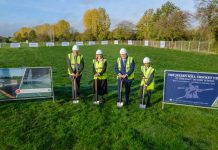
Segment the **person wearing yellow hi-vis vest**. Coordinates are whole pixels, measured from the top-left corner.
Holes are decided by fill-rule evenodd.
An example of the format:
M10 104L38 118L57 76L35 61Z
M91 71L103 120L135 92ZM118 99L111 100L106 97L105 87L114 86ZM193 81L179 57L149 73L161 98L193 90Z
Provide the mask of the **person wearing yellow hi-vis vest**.
M72 52L68 54L67 58L68 68L68 72L70 79L71 77L72 85L72 99L76 99L79 100L80 92L80 81L82 76L82 72L84 67L84 62L83 55L79 54L79 50L80 50L78 46L76 45L75 44L72 48ZM73 81L75 80L76 82Z
M144 66L141 66L142 78L140 86L140 93L141 99L142 99L144 92L143 94L143 88L145 88L144 90L145 90L147 98L146 97L145 103L143 102L146 106L150 106L150 102L151 98L152 90L154 90L155 83L154 81L154 77L155 69L151 67L150 62L151 64L150 58L146 57L143 60L143 62Z
M96 51L96 57L97 58L93 59L93 71L94 75L93 82L93 93L101 96L101 100L99 101L100 103L104 101L104 95L107 94L107 75L106 71L107 67L107 61L108 60L104 59L102 49L101 51L100 49ZM98 85L95 85L96 84Z
M128 57L127 50L125 48L121 48L120 51L120 57L117 58L117 61L115 67L115 71L117 75L118 83L118 98L117 103L122 102L122 92L119 91L122 91L122 88L121 88L124 83L125 86L125 92L126 104L128 105L129 101L130 103L129 97L129 93L130 95L132 81L134 80L134 75L135 63L133 58L129 56Z

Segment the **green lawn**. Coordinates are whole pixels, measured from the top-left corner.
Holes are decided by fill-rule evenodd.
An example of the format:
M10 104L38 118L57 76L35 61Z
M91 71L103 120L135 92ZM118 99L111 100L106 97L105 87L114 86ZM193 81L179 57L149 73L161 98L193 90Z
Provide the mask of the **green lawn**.
M163 75L165 69L170 69L191 71L214 72L218 72L218 56L199 53L193 53L143 47L139 46L126 46L130 56L134 56L136 63L136 78L133 84L131 97L132 101L131 105L118 109L116 106L117 91L116 90L117 83L114 71L114 66L119 53L120 46L113 45L101 46L81 46L81 52L84 56L85 62L85 68L81 83L82 100L81 104L75 105L70 102L71 94L71 84L67 74L66 55L72 49L69 47L50 47L30 48L8 49L4 48L0 49L0 67L47 66L52 66L53 70L53 74L55 97L55 104L51 99L45 100L33 100L14 102L0 102L0 149L24 149L28 150L33 149L50 149L54 150L69 149L132 149L136 150L145 149L198 149L210 149L214 150L218 149L218 111L214 110L177 106L166 105L164 110L161 109L162 103ZM104 57L108 59L109 89L109 93L106 97L106 104L102 107L96 106L92 104L92 60L95 56L95 52L99 47L105 53ZM146 110L142 110L138 108L139 101L138 92L140 81L140 67L145 56L149 56L152 60L154 69L156 67L156 89L152 97L152 106Z

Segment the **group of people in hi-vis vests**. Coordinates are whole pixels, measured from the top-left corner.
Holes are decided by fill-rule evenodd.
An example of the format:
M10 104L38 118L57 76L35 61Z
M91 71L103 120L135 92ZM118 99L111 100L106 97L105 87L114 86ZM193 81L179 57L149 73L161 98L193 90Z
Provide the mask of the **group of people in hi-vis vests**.
M133 57L129 56L125 48L120 48L120 57L118 57L115 66L115 71L117 75L118 89L117 87L118 93L117 106L121 108L124 104L128 105L130 102L129 96L131 91L131 85L134 79L134 75L135 63ZM107 94L107 72L106 74L107 66L107 61L104 57L102 50L96 50L96 58L92 60L93 66L93 95L94 93L93 102L95 104L101 104L105 101L104 95ZM67 60L68 64L68 73L70 78L72 82L72 99L73 103L78 103L80 99L80 81L82 76L82 72L84 68L84 62L83 55L79 53L80 48L75 44L72 48L72 52L68 54ZM149 107L151 98L152 90L154 90L154 77L155 69L151 67L151 63L150 58L146 57L143 60L143 66L141 66L142 78L140 85L140 95L141 99L139 107L144 108ZM123 85L125 88L125 102L122 96L122 91Z

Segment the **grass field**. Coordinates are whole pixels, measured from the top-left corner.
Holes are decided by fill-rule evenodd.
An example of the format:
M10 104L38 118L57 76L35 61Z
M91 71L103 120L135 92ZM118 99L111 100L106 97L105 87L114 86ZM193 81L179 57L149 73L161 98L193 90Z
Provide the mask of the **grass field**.
M69 47L42 47L38 48L0 49L0 67L13 67L52 66L53 70L53 74L55 97L55 104L50 100L34 100L14 102L0 102L0 149L24 149L28 150L33 149L50 149L54 150L67 149L132 149L136 150L145 149L198 149L207 149L218 150L218 111L214 110L177 106L166 105L164 110L161 109L164 70L168 69L209 72L218 72L218 56L198 53L193 53L136 46L126 46L130 56L134 56L136 63L136 78L133 84L131 98L132 104L119 110L116 106L117 93L116 88L117 84L114 69L116 59L119 55L120 46L113 45L101 46L85 46L81 47L81 52L84 56L85 62L85 68L81 82L82 102L77 105L73 104L69 101L71 97L71 84L67 74L66 54L72 49ZM95 56L95 52L99 47L105 53L104 57L108 59L109 89L109 93L106 97L106 102L103 107L99 107L92 104L92 60ZM153 67L156 68L156 89L152 97L152 106L145 110L138 109L139 100L138 91L140 80L140 67L145 56L151 57L153 63Z

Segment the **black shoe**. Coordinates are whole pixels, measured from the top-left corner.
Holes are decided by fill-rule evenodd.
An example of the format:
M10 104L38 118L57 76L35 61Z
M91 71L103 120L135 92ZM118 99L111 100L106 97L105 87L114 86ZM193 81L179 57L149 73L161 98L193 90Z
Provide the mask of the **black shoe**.
M132 102L129 100L124 101L126 102L126 105L128 105Z
M145 106L150 107L151 107L151 104L149 103Z
M105 102L101 100L100 99L99 104L103 104Z
M105 101L105 100L104 96L101 96L101 101Z

